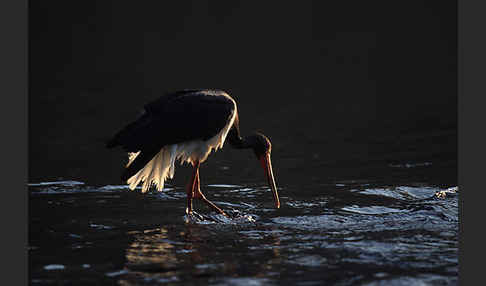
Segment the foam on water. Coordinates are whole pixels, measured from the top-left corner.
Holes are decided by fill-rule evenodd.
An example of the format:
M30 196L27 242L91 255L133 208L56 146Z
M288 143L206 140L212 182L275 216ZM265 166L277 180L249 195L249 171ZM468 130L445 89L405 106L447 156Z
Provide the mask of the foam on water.
M71 187L72 186L84 185L86 183L77 181L73 181L67 180L69 181L60 181L46 182L32 183L28 183L28 186L49 186L54 185Z
M266 278L243 277L237 277L239 278L229 278L219 281L214 285L218 285L239 286L253 286L270 285L271 280Z
M225 188L241 188L243 187L238 185L222 184L211 184L207 185L208 187Z
M61 264L52 264L44 266L44 269L49 271L50 270L64 270L65 268L65 266Z
M356 190L361 194L374 195L388 197L403 200L411 200L424 199L433 197L436 192L441 189L434 187L421 187L401 186L390 188L372 188L361 190Z
M352 206L340 208L344 211L361 214L370 215L374 215L385 214L402 212L402 210L387 207L379 206L360 207L355 205Z
M390 167L397 168L414 168L419 167L430 166L433 164L430 162L420 162L418 163L412 163L394 164L389 164Z

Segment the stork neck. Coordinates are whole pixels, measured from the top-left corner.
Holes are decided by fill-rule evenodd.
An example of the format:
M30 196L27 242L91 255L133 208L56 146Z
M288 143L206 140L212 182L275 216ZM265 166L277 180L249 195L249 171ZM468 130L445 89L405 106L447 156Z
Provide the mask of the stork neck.
M239 131L237 128L231 128L229 132L227 138L227 140L233 148L240 149L245 149L253 147L248 143L247 137L243 138L240 136Z

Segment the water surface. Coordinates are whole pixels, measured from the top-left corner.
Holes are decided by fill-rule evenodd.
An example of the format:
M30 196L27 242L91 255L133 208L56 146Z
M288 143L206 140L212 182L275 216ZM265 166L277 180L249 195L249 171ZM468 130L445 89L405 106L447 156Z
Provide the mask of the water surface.
M230 214L231 220L215 213L199 202L195 201L196 216L185 216L186 197L184 189L168 185L166 191L141 194L116 185L93 187L78 181L30 183L29 267L31 285L57 285L61 283L80 285L93 284L144 285L271 285L275 284L294 285L407 285L423 283L429 285L456 285L458 277L458 193L453 188L440 197L435 194L445 188L430 185L398 186L386 186L364 181L344 181L280 189L282 208L274 210L271 191L264 185L215 184L202 186L206 196Z

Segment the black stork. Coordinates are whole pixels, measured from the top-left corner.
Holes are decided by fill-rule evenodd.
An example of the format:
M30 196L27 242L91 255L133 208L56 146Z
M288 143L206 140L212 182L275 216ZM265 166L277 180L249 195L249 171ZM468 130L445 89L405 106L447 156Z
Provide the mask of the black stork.
M129 186L132 191L141 182L143 194L154 184L159 192L163 190L165 179L174 177L174 164L176 160L189 163L193 166L192 176L187 186L187 203L186 214L192 214L192 198L200 199L222 215L229 216L204 196L200 189L199 167L207 158L211 151L221 149L226 139L233 148L240 149L246 149L251 148L261 163L273 194L276 208L280 207L279 199L271 164L271 142L265 135L258 133L243 138L240 136L238 115L236 102L225 91L200 89L201 90L183 90L167 94L145 105L143 114L135 121L126 126L112 137L106 145L109 149L120 145L128 153L129 161L121 177Z

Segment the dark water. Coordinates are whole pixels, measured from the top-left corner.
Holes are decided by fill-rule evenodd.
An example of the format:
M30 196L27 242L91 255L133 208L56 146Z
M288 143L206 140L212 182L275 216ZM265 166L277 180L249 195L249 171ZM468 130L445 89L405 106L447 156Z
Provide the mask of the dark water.
M267 1L226 1L224 5L201 1L146 1L141 5L119 1L31 1L29 8L29 277L32 285L186 285L458 285L458 194L450 193L438 198L435 192L457 186L457 2L445 0L438 5L417 1L402 5L355 1L294 1L289 5ZM259 130L272 140L272 160L282 206L278 211L273 208L273 198L253 153L226 148L211 155L201 168L201 187L206 196L234 217L230 220L215 214L198 201L195 206L201 216L185 217L185 186L191 170L179 166L167 192L141 195L120 185L120 172L127 160L124 151L104 149L106 139L138 116L144 105L166 92L190 88L214 88L226 90L237 101L242 136Z
M453 190L438 198L436 194L442 187L417 183L409 185L386 186L370 181L348 181L344 180L296 187L279 187L282 205L280 210L274 210L271 192L265 185L202 185L207 196L231 215L232 220L212 212L198 201L194 206L200 216L185 216L186 198L184 188L168 186L168 192L144 194L130 191L124 186L112 186L94 187L75 181L30 184L29 267L31 285L66 285L107 284L130 285L277 285L456 285L458 281L458 193ZM421 163L390 167L403 170L428 168L427 164Z
M66 100L66 110L76 110L75 106L90 106L96 113L88 113L82 108L55 121L57 125L46 131L40 119L32 128L29 156L29 277L32 285L260 285L458 285L458 193L446 193L444 197L437 197L436 192L457 186L457 125L454 116L436 107L419 116L403 115L405 120L367 126L356 114L349 118L334 110L335 120L324 120L311 101L298 105L281 102L279 107L258 110L249 99L241 100L241 122L244 136L259 128L272 139L272 161L282 205L280 210L274 210L273 197L254 154L227 147L210 156L201 168L201 187L204 194L234 218L228 219L215 214L199 201L194 204L199 216L185 217L186 198L184 188L191 170L186 166L178 166L173 180L169 181L165 192L144 194L130 191L118 179L127 157L121 150L106 150L103 143L110 133L132 117L109 115L109 103L89 95ZM57 118L56 113L46 113L45 117ZM128 103L123 110L134 109Z

